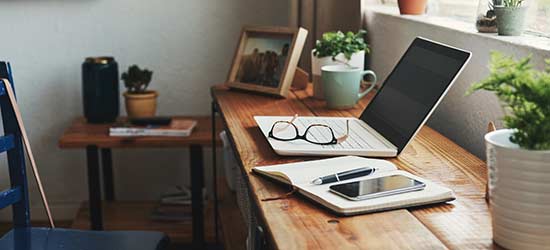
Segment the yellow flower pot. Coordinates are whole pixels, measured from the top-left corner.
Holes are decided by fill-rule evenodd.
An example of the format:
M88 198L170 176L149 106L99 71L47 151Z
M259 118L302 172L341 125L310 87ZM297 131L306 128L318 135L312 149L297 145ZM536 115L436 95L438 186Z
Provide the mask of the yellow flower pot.
M143 93L130 93L126 92L124 93L126 110L129 117L135 118L144 117L150 117L155 116L157 104L157 99L158 93L155 91L147 91Z

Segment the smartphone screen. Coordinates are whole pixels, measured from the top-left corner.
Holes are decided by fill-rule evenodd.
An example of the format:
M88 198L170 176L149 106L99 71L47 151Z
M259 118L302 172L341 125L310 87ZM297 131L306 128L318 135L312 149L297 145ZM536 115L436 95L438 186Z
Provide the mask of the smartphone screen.
M339 184L330 186L331 191L350 199L354 200L358 200L381 197L400 193L421 190L425 187L424 183L414 179L401 175L392 175L383 177L342 184Z

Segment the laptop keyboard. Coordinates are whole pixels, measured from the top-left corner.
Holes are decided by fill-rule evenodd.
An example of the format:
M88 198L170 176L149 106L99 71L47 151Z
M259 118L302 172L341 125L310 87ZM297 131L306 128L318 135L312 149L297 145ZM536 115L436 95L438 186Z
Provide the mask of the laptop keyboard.
M388 148L380 140L373 135L355 119L350 119L349 122L350 127L349 136L345 142L334 145L323 145L322 148L337 149L363 149L384 148ZM298 128L300 134L304 133L307 127L312 124L323 124L332 128L337 138L346 134L346 120L342 119L334 120L336 119L324 119L314 118L314 119L303 117L298 117L294 123ZM319 129L312 128L309 132L314 138L323 138L322 141L330 140L331 134L321 133Z

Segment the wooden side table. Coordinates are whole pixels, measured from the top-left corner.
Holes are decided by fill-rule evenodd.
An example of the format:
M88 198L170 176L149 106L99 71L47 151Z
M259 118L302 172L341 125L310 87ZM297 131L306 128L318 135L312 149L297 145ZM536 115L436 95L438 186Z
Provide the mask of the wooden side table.
M213 124L209 117L181 117L198 120L198 124L190 136L186 137L109 137L109 129L113 124L90 124L82 117L74 120L59 139L58 146L63 149L86 148L88 176L90 218L91 230L103 230L102 204L100 166L102 166L105 201L115 201L113 166L112 167L112 148L177 148L188 147L190 151L190 166L192 201L192 213L193 245L200 249L204 243L204 214L203 195L204 179L203 146L213 146L212 134L217 134L222 126ZM216 224L216 238L218 240ZM121 116L120 120L127 119ZM214 193L215 199L218 194ZM219 138L214 141L219 141Z

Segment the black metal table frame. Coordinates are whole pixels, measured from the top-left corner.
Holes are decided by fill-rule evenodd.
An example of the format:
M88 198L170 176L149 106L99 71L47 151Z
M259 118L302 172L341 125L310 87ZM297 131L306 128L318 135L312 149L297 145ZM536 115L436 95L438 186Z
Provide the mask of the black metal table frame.
M88 145L86 148L88 175L89 201L91 230L103 230L102 202L101 185L101 171L103 174L105 201L115 201L114 186L114 180L111 148L101 148L101 164L102 168L100 172L99 153L100 148L95 145ZM192 227L193 237L192 244L194 249L202 249L205 247L203 198L204 176L203 151L202 145L189 145L190 155L190 165L192 204ZM217 191L215 193L215 211L217 212ZM216 244L218 241L217 228L217 213L216 214ZM212 144L215 145L215 139ZM215 153L215 147L213 149Z
M252 237L252 249L266 249L266 239L265 232L264 228L259 224L251 233L248 237ZM216 142L215 138L216 134L216 114L220 114L216 100L213 98L211 105L212 134L212 148L216 148ZM218 242L218 196L217 181L214 181L214 200L215 220L216 238L216 242ZM213 179L217 180L217 166L216 162L217 158L215 149L212 153L213 171ZM253 203L253 209L258 210L257 206Z

